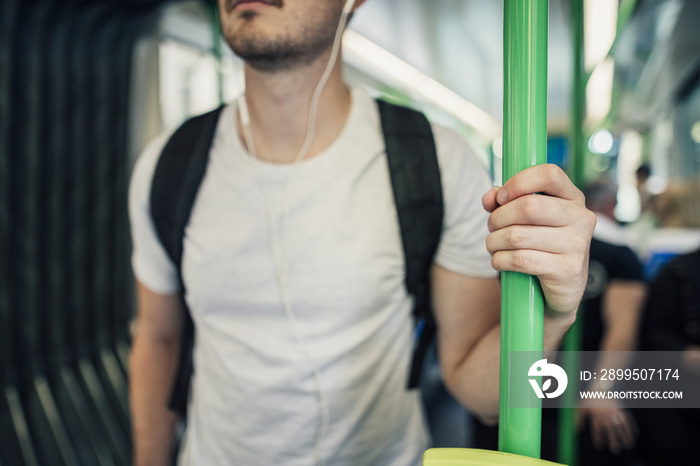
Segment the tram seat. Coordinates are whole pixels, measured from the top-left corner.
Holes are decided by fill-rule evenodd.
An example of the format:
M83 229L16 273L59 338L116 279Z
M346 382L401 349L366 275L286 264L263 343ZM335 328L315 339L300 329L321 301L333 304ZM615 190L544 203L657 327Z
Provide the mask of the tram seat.
M438 448L427 450L424 455L423 466L548 466L557 466L559 463L518 455L498 451L475 449L449 448Z

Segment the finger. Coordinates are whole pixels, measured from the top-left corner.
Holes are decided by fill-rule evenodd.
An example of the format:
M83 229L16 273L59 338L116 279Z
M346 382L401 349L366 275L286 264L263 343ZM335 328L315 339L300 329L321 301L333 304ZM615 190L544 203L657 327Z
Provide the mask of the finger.
M547 265L552 263L554 259L550 257L549 253L535 250L523 249L519 249L511 250L508 249L504 250L497 250L492 255L491 265L495 269L502 272L505 271L518 272L531 275L538 275L547 271Z
M600 410L593 415L595 428L592 431L592 438L594 446L598 449L607 449L614 453L619 452L619 442L616 435L616 425L614 421L614 415L607 410Z
M497 271L509 271L538 276L542 282L552 281L555 285L558 280L567 280L576 278L587 270L586 264L582 264L576 259L569 255L532 249L504 249L493 252L491 264Z
M618 436L621 446L622 447L630 451L634 446L635 442L635 436L634 427L629 416L624 416L623 420L618 426Z
M495 252L492 256L491 264L493 268L499 271L519 272L524 274L537 276L541 285L547 307L553 312L565 313L578 309L578 304L584 291L587 273L587 263L579 260L571 254L555 254L536 250L518 249L516 250L502 250Z
M613 453L618 453L625 449L630 449L634 446L635 438L633 423L630 417L625 414L624 411L616 410L607 419L608 423L609 441L610 448Z
M606 437L609 450L613 453L616 454L620 453L621 449L621 443L618 438L618 426L612 424L607 426L606 431Z
M539 251L558 254L570 251L572 247L572 242L571 235L565 234L560 227L555 228L524 225L515 225L497 230L489 234L486 239L486 247L490 254L500 251L522 249Z
M498 192L497 201L502 205L512 201L524 195L536 193L544 193L553 196L565 199L574 200L583 199L583 194L574 185L562 169L553 164L543 164L527 168L516 174L503 184L503 188Z
M604 421L606 433L606 440L610 451L616 454L621 451L621 443L618 437L620 431L620 427L624 421L623 420L623 416L615 410L611 411L606 411L604 417Z
M511 225L563 226L573 223L577 224L581 221L581 217L586 214L582 204L574 204L570 201L545 195L537 195L531 194L519 198L493 211L489 217L488 222L489 231L493 231Z
M490 213L500 206L499 205L496 198L498 192L501 188L498 186L494 186L483 196L482 201L482 205L485 210Z

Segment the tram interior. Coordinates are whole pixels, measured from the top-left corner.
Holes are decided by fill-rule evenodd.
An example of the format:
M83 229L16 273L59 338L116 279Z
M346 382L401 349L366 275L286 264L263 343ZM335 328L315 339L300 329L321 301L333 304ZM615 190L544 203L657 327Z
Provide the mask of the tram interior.
M190 117L230 101L243 90L242 64L221 38L211 1L128 0L114 3L85 0L4 0L0 12L0 409L0 466L45 465L128 465L131 461L127 362L135 309L126 200L130 170L147 142ZM615 215L620 225L633 225L644 218L645 195L658 196L678 185L692 186L681 202L693 211L682 240L673 241L675 255L700 247L700 25L700 0L549 0L548 161L565 167L569 164L573 75L572 3L584 2L584 108L585 180L607 177L618 185ZM453 128L470 141L497 184L501 182L503 102L503 4L495 0L369 0L357 12L345 34L343 54L348 83L422 111L430 118ZM474 419L444 391L436 363L426 375L424 395L436 447L475 447ZM649 167L645 193L640 192L636 177L639 167ZM659 267L648 245L645 265L650 275Z

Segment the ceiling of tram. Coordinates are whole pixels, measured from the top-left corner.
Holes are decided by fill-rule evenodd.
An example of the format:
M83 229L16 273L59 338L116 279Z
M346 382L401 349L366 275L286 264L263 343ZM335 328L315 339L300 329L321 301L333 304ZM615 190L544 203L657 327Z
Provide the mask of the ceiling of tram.
M635 14L620 35L612 53L616 63L616 78L620 88L618 126L638 127L641 131L652 125L655 117L668 111L684 98L683 94L692 91L698 84L698 73L700 69L700 20L700 2L696 0L644 0L638 5Z
M502 115L503 63L503 10L501 0L368 0L357 12L351 24L351 28L404 60L448 87L500 120ZM561 120L567 117L569 101L568 93L570 77L571 59L568 11L568 0L550 0L549 61L549 120Z
M500 120L502 116L503 1L493 0L367 0L351 23L351 28L445 85ZM641 127L648 126L656 113L672 104L674 97L697 68L700 60L700 34L696 26L700 23L700 0L619 0L620 7L633 5L633 12L614 45L612 52L615 61L617 113L619 124ZM554 130L566 128L570 103L571 61L570 0L549 0L549 21L548 118ZM588 20L594 29L603 19L599 16ZM596 0L586 0L588 5Z

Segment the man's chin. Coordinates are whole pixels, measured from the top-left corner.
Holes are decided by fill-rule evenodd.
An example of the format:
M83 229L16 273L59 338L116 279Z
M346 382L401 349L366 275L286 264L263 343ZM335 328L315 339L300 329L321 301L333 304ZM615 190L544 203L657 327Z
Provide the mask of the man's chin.
M288 71L304 64L305 60L299 57L285 57L255 54L240 54L235 52L248 66L257 71L263 73L274 73Z

